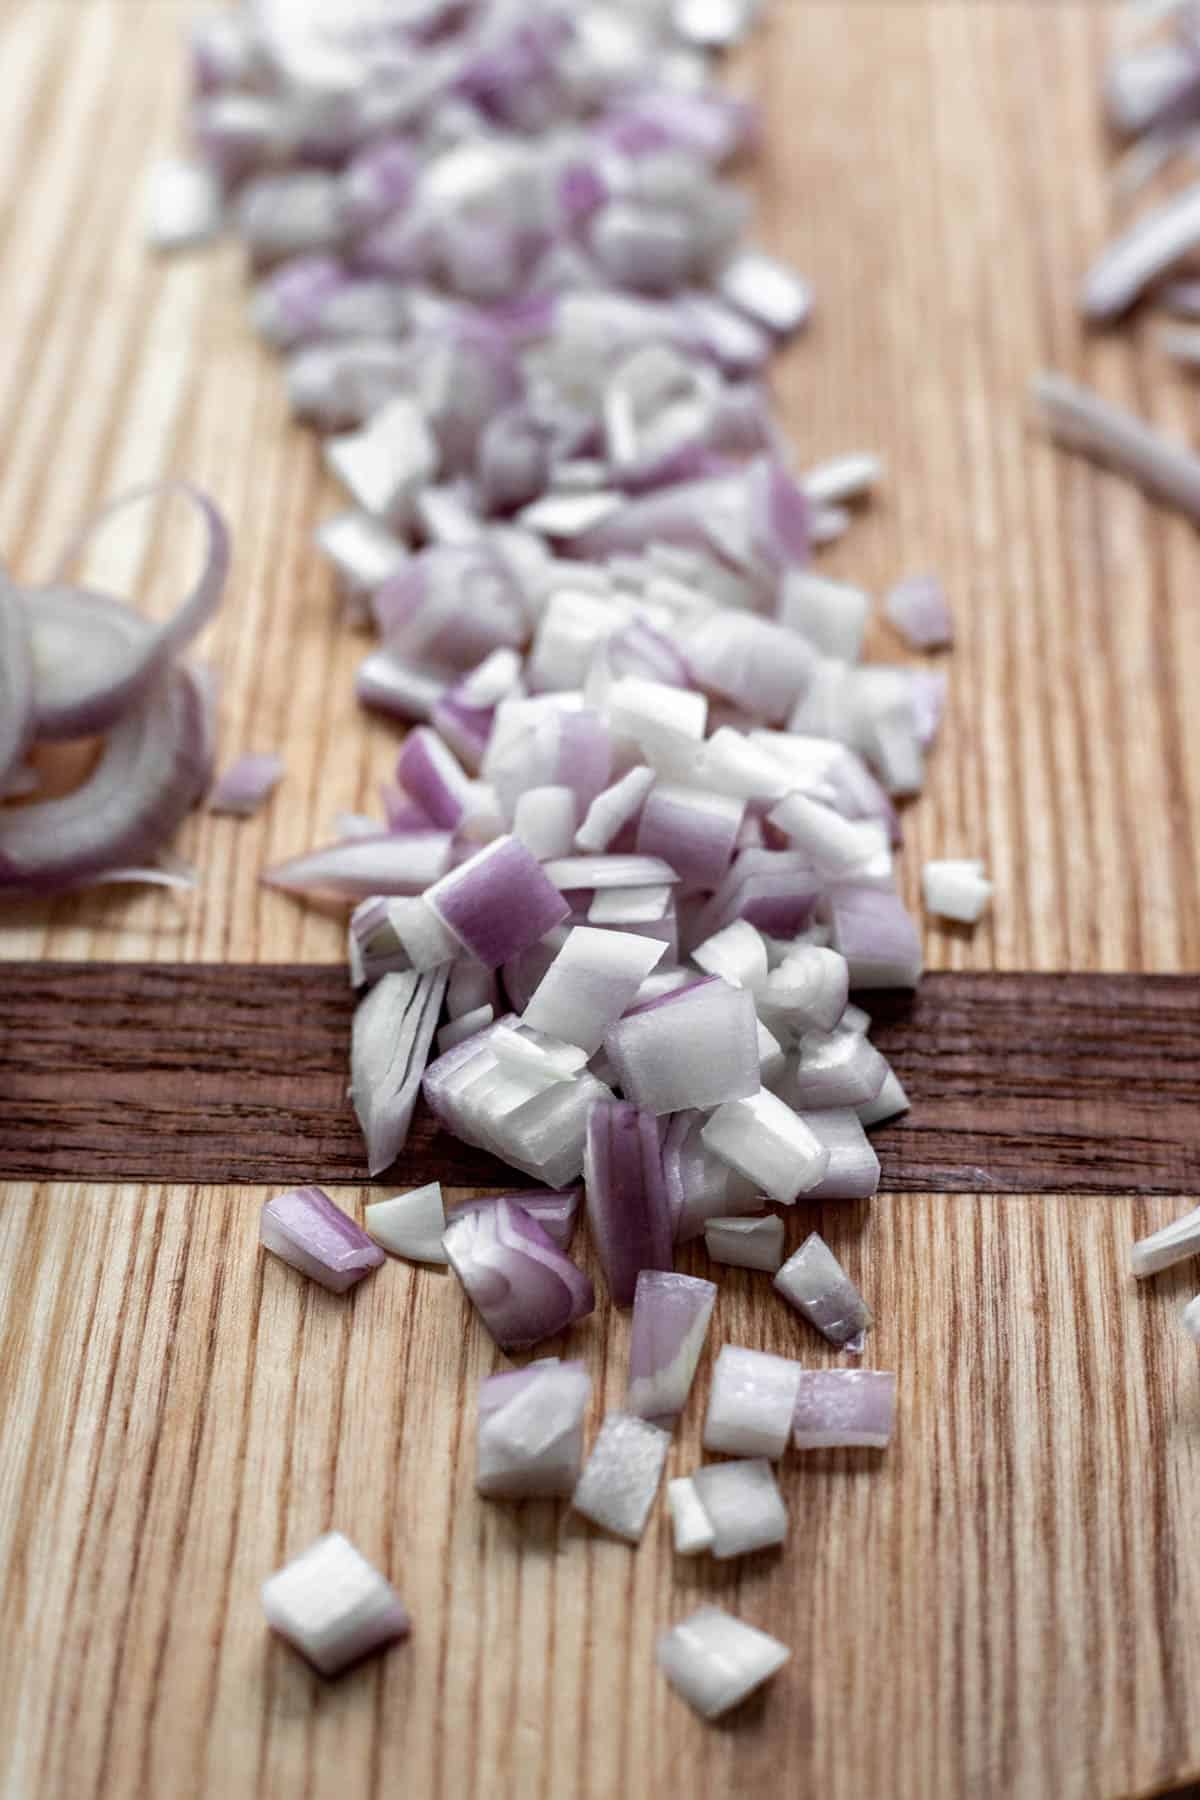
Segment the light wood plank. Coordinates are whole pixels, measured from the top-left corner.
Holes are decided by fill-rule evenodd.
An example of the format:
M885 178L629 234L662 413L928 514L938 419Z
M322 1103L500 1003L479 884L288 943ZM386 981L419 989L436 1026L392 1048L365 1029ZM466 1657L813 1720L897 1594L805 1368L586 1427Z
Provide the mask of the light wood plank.
M806 460L863 444L883 452L892 474L884 497L825 562L879 591L905 570L942 570L960 623L948 724L923 800L911 810L903 880L915 903L920 860L938 852L986 856L999 884L994 920L971 934L931 925L927 940L933 966L1195 968L1200 957L1200 719L1187 701L1200 661L1194 621L1195 533L1119 483L1053 453L1030 433L1024 393L1030 373L1050 361L1087 376L1185 435L1192 429L1193 391L1140 330L1085 339L1073 312L1078 275L1111 224L1094 101L1107 27L1103 10L1069 0L1051 7L874 0L848 6L777 4L738 75L765 103L764 153L753 175L764 237L811 273L820 303L813 327L781 360L776 383L786 424ZM260 866L327 837L337 809L370 807L395 750L392 728L363 718L351 696L352 671L367 642L343 627L309 532L339 504L307 434L289 425L278 368L246 330L244 286L233 250L160 262L146 257L138 234L140 178L148 160L180 139L183 5L163 0L9 0L0 10L0 55L22 73L0 181L0 299L12 349L0 377L0 549L21 577L42 576L81 512L126 484L169 471L193 475L227 508L239 540L234 586L209 648L224 679L223 749L281 747L290 773L265 817L248 824L197 816L179 845L204 871L195 900L109 894L6 909L0 955L328 960L341 946L335 921L257 887ZM173 580L160 546L144 569L148 604L165 604ZM904 654L882 622L871 633L873 655Z
M326 1295L256 1249L257 1195L226 1190L59 1187L11 1189L0 1222L0 1564L9 1622L0 1647L0 1791L16 1795L364 1796L397 1792L494 1800L662 1792L683 1773L696 1796L758 1791L853 1796L1008 1795L1035 1800L1110 1800L1200 1762L1200 1727L1189 1699L1199 1675L1200 1556L1189 1503L1200 1475L1200 1418L1194 1349L1174 1317L1195 1280L1189 1269L1139 1288L1125 1273L1129 1240L1171 1216L1177 1201L898 1197L793 1220L794 1233L818 1222L878 1307L868 1360L900 1375L898 1438L887 1454L792 1456L781 1468L793 1529L785 1552L727 1566L674 1560L661 1503L637 1553L545 1504L518 1509L478 1500L473 1487L476 1382L500 1361L449 1274L391 1263L344 1301ZM256 1592L265 1573L332 1523L391 1571L415 1618L412 1642L330 1686L266 1633ZM655 1631L712 1598L791 1643L794 1659L771 1690L725 1729L706 1728L669 1692L652 1665ZM725 1340L791 1353L812 1366L833 1359L755 1276L726 1270L705 1358L668 1472L695 1467L712 1353ZM597 1376L595 1415L623 1398L629 1319L603 1308L569 1339Z

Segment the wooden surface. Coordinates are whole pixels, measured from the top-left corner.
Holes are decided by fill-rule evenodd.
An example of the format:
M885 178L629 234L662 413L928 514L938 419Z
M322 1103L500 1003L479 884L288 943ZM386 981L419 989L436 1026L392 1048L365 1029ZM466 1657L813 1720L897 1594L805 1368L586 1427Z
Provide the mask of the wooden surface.
M88 1178L280 1185L361 1180L364 1144L345 1089L353 1003L343 967L46 963L10 966L6 1019L21 1053L0 1071L0 1179ZM929 974L917 993L859 994L873 1018L872 1035L913 1099L912 1112L873 1133L887 1191L1190 1193L1200 1190L1200 1134L1196 1128L1196 1095L1200 1080L1200 980L1183 977L942 973ZM451 1138L420 1105L405 1150L381 1183L388 1187L443 1183L492 1188L523 1185L500 1161Z
M1124 1274L1128 1241L1182 1209L1178 1198L902 1195L822 1216L880 1318L871 1358L900 1373L901 1430L882 1459L810 1458L783 1471L795 1527L785 1556L719 1569L673 1562L659 1512L638 1555L542 1510L481 1506L471 1489L472 1388L497 1359L445 1278L392 1265L338 1304L256 1254L254 1191L61 1185L7 1188L0 1206L0 1777L6 1796L461 1796L607 1800L684 1784L692 1793L1113 1800L1200 1769L1200 1541L1194 1527L1200 1412L1195 1352L1175 1322L1194 1270L1136 1289ZM993 919L974 933L929 929L933 968L1187 972L1200 966L1200 645L1196 535L1111 478L1053 454L1028 431L1024 385L1047 362L1082 375L1176 431L1193 430L1195 391L1165 365L1145 328L1085 341L1072 305L1079 272L1112 223L1094 95L1110 26L1105 9L1068 0L780 0L741 72L766 105L765 154L755 177L765 235L813 277L820 311L778 372L787 422L806 461L858 446L883 452L888 490L823 565L873 586L930 565L944 574L959 624L946 732L907 828L906 888L928 853L985 856L998 886ZM148 156L175 143L181 110L180 7L171 0L0 0L5 106L0 182L0 555L26 580L44 575L81 512L123 487L169 470L193 476L228 508L239 542L230 602L207 648L224 676L223 750L282 748L289 776L258 822L195 818L179 845L204 871L196 899L111 894L4 909L0 958L332 962L341 952L338 925L256 885L259 867L328 835L337 809L369 805L396 739L355 710L349 678L364 645L342 627L308 534L336 506L307 437L289 427L277 369L248 338L235 252L151 263L138 240L139 176ZM256 1587L276 1563L334 1521L391 1570L416 1619L411 1646L324 1688L263 1632ZM652 1670L652 1637L705 1594L791 1642L791 1667L728 1728L702 1727ZM744 1274L725 1278L712 1338L824 1355ZM608 1402L621 1398L627 1323L602 1312L579 1333ZM151 606L169 601L174 553L152 542L137 584ZM93 580L140 575L123 543L96 557ZM672 1469L695 1462L703 1370ZM881 624L871 653L900 654Z

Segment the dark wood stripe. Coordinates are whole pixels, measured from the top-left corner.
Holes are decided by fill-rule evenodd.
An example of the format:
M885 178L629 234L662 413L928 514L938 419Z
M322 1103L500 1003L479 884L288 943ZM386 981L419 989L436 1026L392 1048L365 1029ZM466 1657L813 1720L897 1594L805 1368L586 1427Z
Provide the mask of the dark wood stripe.
M4 1033L0 1043L0 1178L262 1183L364 1180L360 1138L345 1094L352 1001L343 969L317 966L137 965L38 963L3 965ZM942 973L929 975L917 995L860 995L875 1017L874 1039L891 1060L915 1103L909 1117L876 1133L887 1190L924 1191L1200 1193L1200 977ZM493 1159L453 1142L421 1113L391 1183L439 1178L453 1185L498 1185L511 1178Z

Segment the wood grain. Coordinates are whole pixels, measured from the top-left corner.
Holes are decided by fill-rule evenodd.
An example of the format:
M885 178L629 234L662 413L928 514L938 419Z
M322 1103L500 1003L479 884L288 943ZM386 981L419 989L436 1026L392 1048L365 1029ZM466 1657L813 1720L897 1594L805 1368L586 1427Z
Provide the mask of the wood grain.
M994 917L972 935L931 924L926 943L931 967L1195 969L1200 966L1200 713L1191 703L1200 666L1194 532L1113 478L1054 452L1029 430L1024 389L1035 368L1062 365L1187 436L1194 428L1193 389L1142 330L1084 338L1073 310L1078 275L1112 223L1095 104L1108 9L1067 0L1049 6L994 0L779 0L741 63L740 78L764 103L763 156L753 175L763 236L812 276L818 301L813 326L780 361L776 383L785 424L805 462L859 446L879 450L891 471L884 492L822 564L878 592L904 571L938 567L958 618L948 720L924 799L910 811L902 878L915 905L919 862L928 855L982 855L998 882ZM206 647L225 679L222 752L279 747L289 774L264 816L248 823L197 815L179 841L203 874L195 899L113 893L5 909L0 955L137 960L334 961L341 949L330 918L256 885L261 865L328 839L338 808L372 808L395 753L395 732L356 709L350 680L367 641L344 626L309 533L341 504L307 434L289 423L279 369L246 330L245 290L234 250L156 261L140 243L140 177L147 160L180 140L184 0L0 0L0 61L12 72L0 188L0 305L9 353L0 374L0 554L20 578L42 577L82 511L124 486L168 471L189 475L212 491L234 522L238 551L228 604ZM150 539L145 555L99 546L97 574L132 580L149 607L165 605L179 576L166 544ZM904 658L897 635L876 619L868 648L874 657Z
M1128 1240L1171 1216L1179 1200L900 1196L822 1219L878 1307L874 1357L899 1369L904 1412L896 1449L875 1468L833 1457L784 1474L795 1525L786 1559L725 1571L673 1567L659 1517L637 1557L551 1517L479 1505L470 1493L470 1390L493 1356L444 1280L391 1266L341 1306L250 1254L258 1195L225 1189L7 1185L0 1197L0 1753L5 1799L414 1795L565 1800L686 1788L702 1800L743 1792L923 1800L1106 1800L1163 1787L1200 1768L1195 1706L1199 1574L1193 1503L1200 1418L1194 1350L1174 1325L1188 1273L1135 1289L1123 1275ZM1085 337L1073 308L1078 275L1114 222L1094 101L1110 30L1105 7L992 0L778 0L740 72L766 109L755 187L764 237L813 277L819 310L775 381L786 425L804 461L863 445L887 457L888 488L822 566L879 591L901 572L937 566L957 613L948 720L923 799L908 811L902 877L913 904L924 856L984 855L998 884L994 915L974 934L928 925L927 960L941 969L1194 972L1200 965L1200 658L1196 534L1114 478L1054 453L1028 431L1024 391L1033 369L1059 365L1185 437L1195 436L1195 393L1143 326ZM5 102L0 173L0 556L24 580L43 578L80 514L126 485L167 472L191 475L227 508L238 538L230 602L204 647L223 675L222 751L281 748L289 775L264 815L246 824L197 814L179 840L203 874L195 900L111 893L3 908L0 959L329 963L342 955L339 923L258 885L261 866L329 836L338 808L373 806L396 736L354 707L350 676L366 644L343 626L309 534L339 504L307 436L289 425L278 369L249 338L235 252L154 262L140 244L140 176L148 157L179 142L183 0L0 0ZM412 1645L324 1689L263 1635L255 1594L263 1574L334 1519L394 1573L417 1618ZM651 1673L652 1635L709 1591L794 1643L790 1670L729 1728L702 1728ZM163 609L179 581L175 539L105 543L89 572ZM746 1276L729 1276L715 1334L822 1358ZM581 1335L607 1401L621 1397L627 1324L600 1318ZM876 620L871 655L904 654ZM697 1454L693 1411L673 1466Z
M346 1095L352 998L341 966L13 965L7 972L6 1008L12 1054L0 1058L0 1179L155 1180L278 1184L362 1179L362 1141ZM1200 1079L1200 978L944 973L931 975L916 994L861 994L874 1019L874 1035L914 1101L912 1114L875 1132L887 1191L1188 1192L1200 1190L1200 1143L1195 1098ZM389 1183L443 1182L496 1187L514 1179L501 1163L450 1138L422 1109Z
M222 1189L12 1187L0 1220L0 1562L7 1626L0 1638L0 1790L11 1796L349 1800L407 1792L428 1800L602 1800L686 1788L700 1800L757 1792L847 1799L1001 1795L1079 1800L1132 1793L1199 1763L1200 1545L1189 1500L1200 1480L1200 1406L1194 1349L1174 1317L1196 1278L1190 1269L1138 1286L1126 1275L1127 1242L1176 1210L1164 1200L898 1196L863 1207L798 1208L790 1233L820 1227L865 1287L878 1315L868 1357L900 1375L898 1436L887 1454L790 1456L780 1471L793 1526L787 1549L727 1566L673 1559L661 1502L636 1553L549 1506L481 1503L473 1490L475 1384L500 1361L449 1275L391 1262L345 1300L328 1296L256 1249L257 1195ZM412 1642L330 1686L265 1632L256 1591L263 1576L327 1525L343 1527L393 1575L415 1618ZM655 1631L713 1599L788 1641L794 1657L771 1689L723 1728L703 1726L653 1670ZM712 1354L727 1339L827 1363L833 1355L747 1271L725 1271L707 1351L669 1462L671 1476L695 1467ZM596 1377L594 1414L623 1400L629 1317L602 1312L569 1337Z

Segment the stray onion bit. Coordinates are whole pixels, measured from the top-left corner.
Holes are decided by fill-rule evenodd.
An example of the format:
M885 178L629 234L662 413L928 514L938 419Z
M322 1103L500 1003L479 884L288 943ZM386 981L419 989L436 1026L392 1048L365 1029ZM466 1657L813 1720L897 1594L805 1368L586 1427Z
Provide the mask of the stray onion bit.
M364 1136L370 1173L375 1176L390 1167L406 1143L418 1093L445 992L447 977L445 967L425 973L410 971L386 974L358 1005L353 1021L351 1057L351 1096Z
M634 1544L640 1542L662 1475L671 1440L669 1433L641 1418L621 1412L609 1412L604 1419L573 1496L572 1508L594 1523Z
M967 925L976 923L987 909L994 893L993 885L985 878L983 861L945 859L927 861L922 868L922 887L926 911Z
M692 1478L683 1477L668 1481L667 1499L672 1521L674 1547L676 1554L688 1556L696 1555L712 1547L715 1535Z
M335 1293L342 1294L385 1261L383 1250L319 1188L310 1187L287 1192L266 1202L261 1213L260 1236L263 1247L306 1276Z
M885 599L884 610L887 617L913 647L924 650L948 648L953 642L953 620L940 582L933 574L906 578L892 588Z
M172 250L200 244L215 236L223 225L223 210L220 186L211 170L203 164L188 159L166 158L153 165L148 173L145 202L145 227L147 242L156 249Z
M787 1514L770 1462L761 1458L705 1465L693 1475L694 1490L713 1531L712 1555L720 1561L783 1544L787 1531Z
M1064 447L1095 458L1185 513L1194 523L1200 523L1200 460L1182 444L1169 440L1134 415L1106 401L1092 391L1056 373L1042 373L1033 383L1033 396L1043 422L1053 439Z
M711 1218L705 1222L704 1232L707 1253L711 1261L774 1273L782 1264L785 1233L783 1221L774 1214L761 1217Z
M704 1606L672 1629L660 1635L656 1647L656 1660L671 1684L703 1718L714 1719L738 1706L782 1668L792 1652L782 1643L714 1606Z
M774 1286L792 1306L830 1342L839 1348L861 1352L866 1331L871 1328L873 1317L859 1291L822 1238L814 1231L775 1276Z
M720 1352L714 1367L703 1436L704 1448L730 1455L779 1459L788 1445L802 1370L799 1364L786 1358L726 1344Z
M714 1282L677 1273L643 1269L637 1277L630 1348L630 1376L627 1403L629 1411L647 1419L672 1423L685 1408L718 1293Z
M520 1207L536 1221L559 1249L565 1251L570 1243L583 1198L583 1188L576 1187L557 1193L544 1189L517 1192L503 1197ZM457 1203L452 1212L456 1218L460 1213L485 1211L496 1204L498 1196L484 1196Z
M1193 1340L1200 1343L1200 1296L1196 1296L1182 1311L1180 1317L1184 1329Z
M763 1089L747 1099L730 1100L716 1108L700 1133L705 1146L765 1194L781 1204L792 1204L800 1194L816 1187L828 1171L830 1155L809 1125L772 1093Z
M872 1370L835 1368L819 1370L802 1370L793 1423L793 1445L800 1450L834 1447L885 1448L893 1431L895 1404L895 1374Z
M1131 1272L1139 1279L1148 1277L1200 1253L1200 1206L1134 1244L1131 1251Z
M910 1110L911 1104L905 1091L890 1065L878 1096L875 1100L859 1106L856 1110L861 1124L866 1129L894 1118Z
M630 1012L607 1032L603 1044L623 1091L636 1105L657 1116L694 1108L702 1109L756 1095L760 1081L757 1023L753 995L716 977Z
M208 806L210 811L244 817L252 816L265 802L283 777L285 765L280 757L273 753L249 753L241 756L220 775L209 795Z
M448 1260L441 1240L447 1227L440 1183L434 1182L411 1192L368 1204L364 1214L367 1233L388 1252L414 1261L444 1265Z
M633 1305L644 1270L670 1270L673 1261L671 1220L662 1161L662 1150L658 1122L652 1115L624 1102L599 1101L590 1108L584 1176L589 1226L615 1305Z
M477 1452L477 1488L485 1497L513 1499L569 1497L575 1490L583 1458L584 1420L592 1382L581 1362L563 1363L552 1357L524 1369L487 1378L480 1389Z
M260 1598L269 1624L325 1676L332 1676L371 1653L409 1634L410 1620L406 1609L386 1578L367 1561L342 1533L328 1532L264 1582Z
M512 1201L502 1199L483 1211L455 1214L443 1238L446 1256L491 1335L503 1350L526 1348L558 1333L594 1310L595 1298L591 1281L558 1249L537 1221Z

